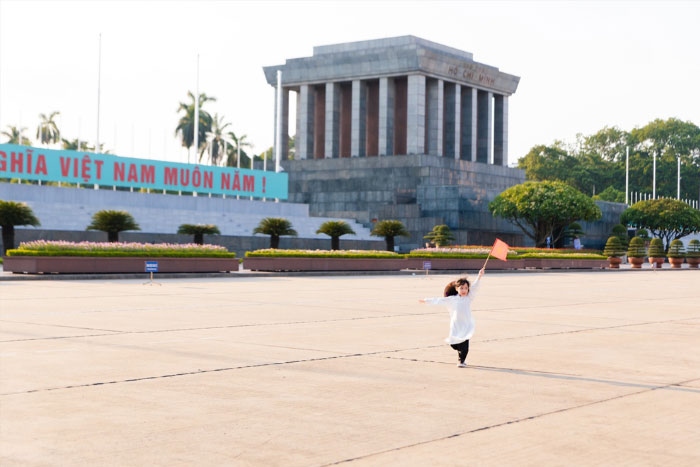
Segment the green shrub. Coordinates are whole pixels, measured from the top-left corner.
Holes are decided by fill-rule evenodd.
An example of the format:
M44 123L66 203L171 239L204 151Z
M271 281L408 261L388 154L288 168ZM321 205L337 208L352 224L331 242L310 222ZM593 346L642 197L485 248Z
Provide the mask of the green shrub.
M681 240L677 239L671 242L667 256L670 258L685 258L685 248Z
M646 241L646 240L650 240L651 237L646 229L638 229L635 234L635 236L641 238Z
M639 237L635 237L631 239L627 252L627 257L642 258L646 256L646 252L645 243L643 239Z
M620 240L618 236L612 235L607 241L603 253L607 257L617 257L621 256L625 254L625 249L624 249Z
M650 243L648 254L649 257L665 257L665 254L662 240L658 238L653 238Z
M612 231L612 235L617 236L619 239L623 248L627 247L629 240L626 225L618 224L613 227Z
M700 257L700 240L694 239L689 242L687 250L686 256L690 258L696 258Z
M438 247L448 245L454 240L454 238L448 225L443 224L441 225L436 225L431 232L424 236L424 239L426 239L433 243Z

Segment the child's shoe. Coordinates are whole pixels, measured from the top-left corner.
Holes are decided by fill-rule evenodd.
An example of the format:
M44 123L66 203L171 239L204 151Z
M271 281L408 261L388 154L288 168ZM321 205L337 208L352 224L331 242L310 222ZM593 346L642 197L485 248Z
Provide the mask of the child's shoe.
M467 367L466 363L459 363L457 366L460 368L465 368Z

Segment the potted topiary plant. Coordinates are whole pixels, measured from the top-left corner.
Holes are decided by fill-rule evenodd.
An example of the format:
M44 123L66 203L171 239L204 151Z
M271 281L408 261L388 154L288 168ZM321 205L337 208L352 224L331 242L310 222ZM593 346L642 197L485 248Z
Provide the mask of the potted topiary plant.
M652 267L661 268L665 260L665 254L662 240L658 238L653 238L650 243L648 254L648 259L652 266Z
M648 247L651 238L647 230L642 228L637 230L635 233L635 236L641 238L644 242L645 247Z
M609 266L611 268L619 269L619 265L621 262L621 256L625 254L625 250L624 250L618 236L612 236L607 240L604 251L604 255L608 256Z
M694 239L689 242L686 254L686 260L690 268L698 269L700 262L700 240Z
M639 237L635 237L630 240L627 252L628 260L632 268L639 269L644 262L644 258L646 255L646 250L644 244L644 240Z
M667 255L671 264L672 268L681 268L685 258L685 248L681 240L677 239L671 242L668 253Z

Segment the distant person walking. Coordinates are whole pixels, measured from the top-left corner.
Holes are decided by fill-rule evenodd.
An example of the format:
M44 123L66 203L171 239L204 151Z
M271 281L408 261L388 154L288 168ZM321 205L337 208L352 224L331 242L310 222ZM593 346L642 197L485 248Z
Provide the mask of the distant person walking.
M477 279L472 286L467 278L461 278L447 284L444 291L444 297L420 299L418 302L431 305L443 305L447 307L450 313L450 330L449 335L445 340L454 349L458 351L458 367L463 368L467 366L465 362L469 349L469 340L474 333L475 325L471 310L471 304L474 299L479 286L481 277L484 273L483 267L479 272Z

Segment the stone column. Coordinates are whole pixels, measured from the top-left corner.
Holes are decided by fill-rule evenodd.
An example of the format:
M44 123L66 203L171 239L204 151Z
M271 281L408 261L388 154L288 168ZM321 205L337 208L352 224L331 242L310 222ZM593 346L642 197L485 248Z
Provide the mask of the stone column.
M326 83L325 128L325 158L334 158L339 157L339 148L340 96L340 87L338 83Z
M364 157L366 146L366 86L364 82L360 80L352 80L352 96L351 139L351 157Z
M281 127L281 135L282 139L281 144L281 159L284 160L288 159L289 135L289 89L282 87ZM275 106L274 125L273 154L272 153L273 161L276 156L277 140L277 111L278 107L277 96L277 91L276 87L273 87L275 98Z
M443 144L444 156L459 159L460 155L461 109L461 85L450 83L445 83L444 88L444 137Z
M428 79L426 83L427 103L427 115L426 124L427 128L426 135L426 145L428 154L443 156L443 140L444 96L444 81L436 79Z
M494 104L494 165L507 166L508 162L508 96L502 95L495 95Z
M425 154L425 129L426 111L425 107L426 85L426 77L423 75L409 75L407 82L407 154Z
M460 116L461 124L460 128L461 148L461 160L476 161L477 147L477 92L475 88L461 86L461 97Z
M493 126L492 122L493 112L493 94L488 91L478 91L477 131L478 135L477 142L477 161L485 163L493 164Z
M313 158L314 103L314 91L313 86L305 85L300 86L298 109L298 125L296 147L296 157L300 159L308 159Z
M394 82L393 78L385 78L379 79L379 156L394 154L393 142L394 128L394 103L395 95Z

